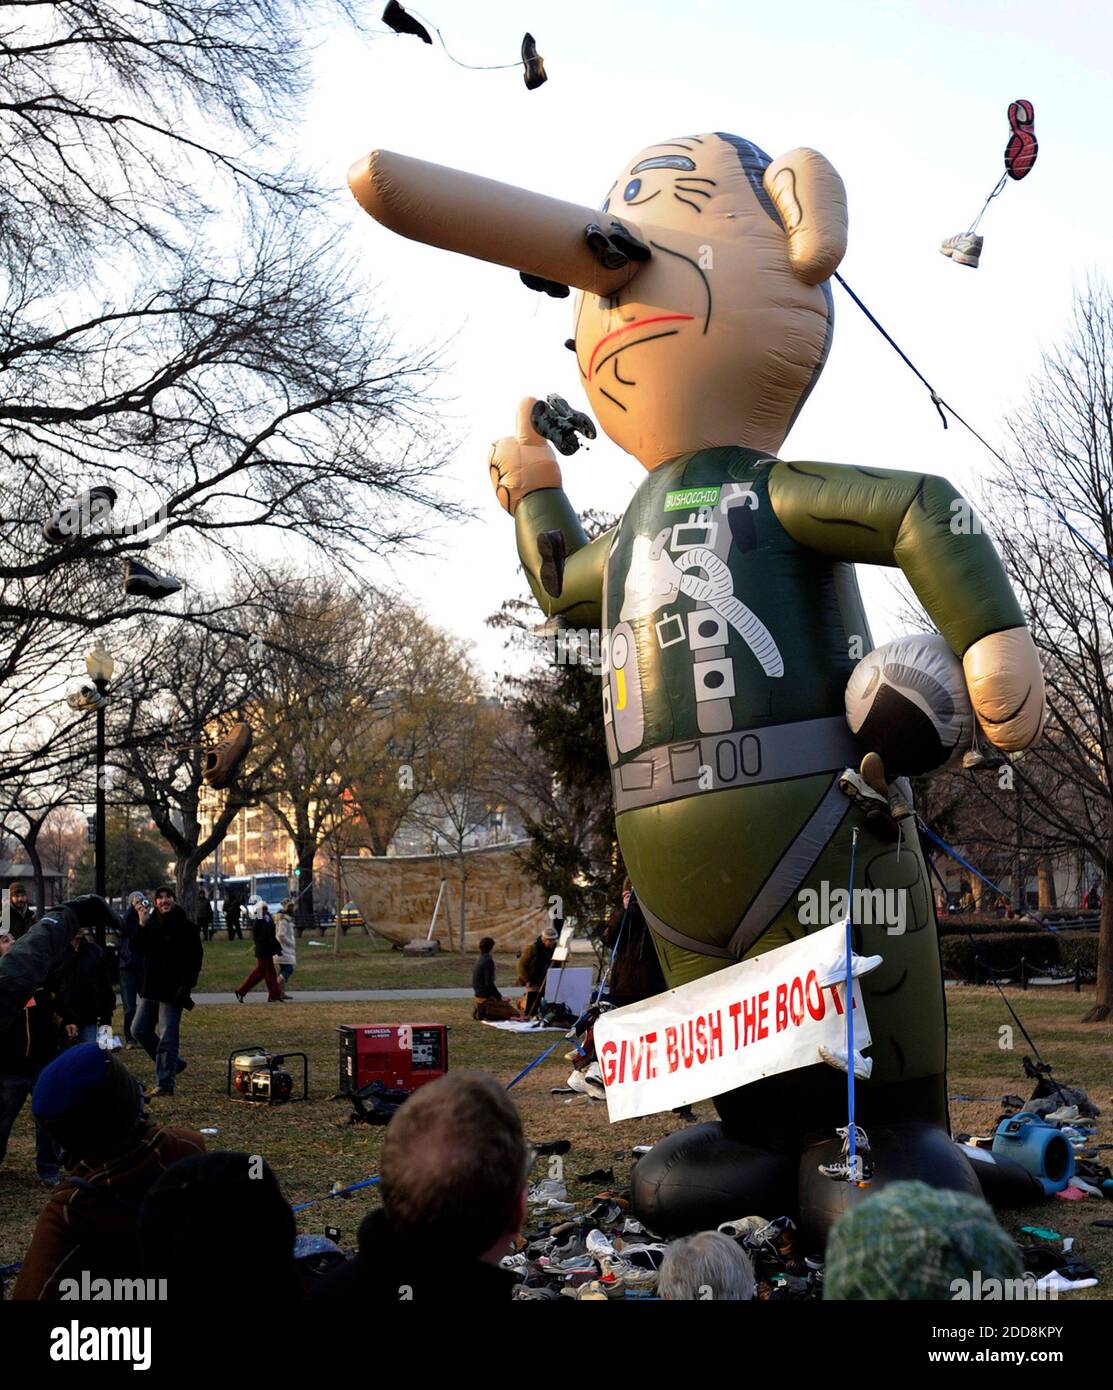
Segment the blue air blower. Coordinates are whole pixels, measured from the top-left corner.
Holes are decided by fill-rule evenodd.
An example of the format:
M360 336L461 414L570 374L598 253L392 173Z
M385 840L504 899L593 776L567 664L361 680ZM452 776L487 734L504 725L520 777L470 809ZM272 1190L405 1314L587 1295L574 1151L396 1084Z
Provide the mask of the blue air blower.
M1074 1174L1074 1154L1071 1145L1056 1126L1031 1113L1022 1111L1016 1115L1002 1120L995 1133L992 1145L992 1152L1020 1164L1042 1185L1045 1196L1049 1197L1066 1188Z

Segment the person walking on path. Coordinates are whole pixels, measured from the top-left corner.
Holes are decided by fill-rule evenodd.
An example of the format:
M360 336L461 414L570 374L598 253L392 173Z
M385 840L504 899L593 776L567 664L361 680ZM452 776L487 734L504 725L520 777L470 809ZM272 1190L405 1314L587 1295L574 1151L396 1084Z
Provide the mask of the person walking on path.
M296 968L297 940L297 933L291 904L287 901L275 919L276 934L282 952L278 958L278 972L280 976L280 987L283 998L288 997L288 983Z
M252 932L256 962L255 968L234 992L239 1002L243 1004L246 994L261 981L266 981L268 993L267 1003L283 1002L282 991L275 971L274 958L280 955L282 950L275 933L274 921L265 906L259 917L252 925Z
M139 907L140 928L137 941L146 959L141 994L133 1025L133 1036L155 1061L158 1086L152 1096L173 1096L178 1073L185 1069L186 1063L179 1055L181 1014L194 1005L190 996L201 970L203 951L198 931L177 904L175 888L164 884L156 892L153 914L144 905Z
M214 916L212 906L205 891L199 889L196 922L202 938L207 941L212 941L214 933Z

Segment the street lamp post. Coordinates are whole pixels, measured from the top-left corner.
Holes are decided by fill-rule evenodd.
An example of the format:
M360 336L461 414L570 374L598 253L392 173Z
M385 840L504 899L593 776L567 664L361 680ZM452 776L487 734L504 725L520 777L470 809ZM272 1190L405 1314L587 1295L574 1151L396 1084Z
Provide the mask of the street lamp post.
M106 898L106 792L104 771L106 754L105 707L102 702L95 711L96 727L95 847L94 852L95 893ZM114 661L99 637L85 659L87 672L99 694L103 695L114 670Z

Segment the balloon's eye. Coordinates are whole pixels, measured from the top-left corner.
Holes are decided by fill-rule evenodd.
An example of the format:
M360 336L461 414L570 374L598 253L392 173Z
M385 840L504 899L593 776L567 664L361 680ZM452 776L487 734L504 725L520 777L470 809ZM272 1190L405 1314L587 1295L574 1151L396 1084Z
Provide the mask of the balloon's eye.
M636 198L642 186L640 179L634 178L626 186L623 196L625 201L629 202Z

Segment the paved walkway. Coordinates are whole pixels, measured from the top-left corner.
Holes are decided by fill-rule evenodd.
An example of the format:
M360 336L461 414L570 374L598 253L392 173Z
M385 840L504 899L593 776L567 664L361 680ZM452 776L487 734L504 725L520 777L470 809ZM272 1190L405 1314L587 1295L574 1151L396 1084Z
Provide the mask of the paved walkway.
M293 990L289 998L292 1003L318 1002L341 1003L372 1002L398 1000L441 1000L474 999L471 988L426 988L407 989L317 990ZM235 995L231 991L223 993L197 993L192 996L197 1004L237 1004ZM266 1003L266 987L260 986L246 996L245 1002L249 1004Z

